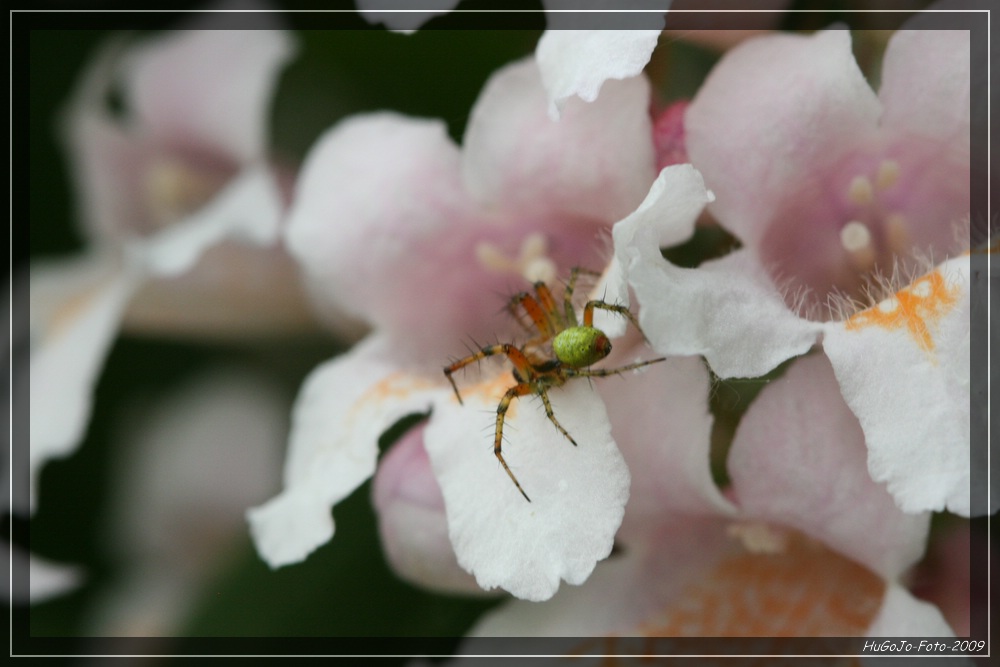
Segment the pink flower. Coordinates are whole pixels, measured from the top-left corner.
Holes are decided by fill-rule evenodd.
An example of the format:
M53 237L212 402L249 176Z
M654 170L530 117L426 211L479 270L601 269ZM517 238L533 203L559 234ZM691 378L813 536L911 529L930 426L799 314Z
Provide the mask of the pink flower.
M295 51L289 35L279 30L232 31L191 29L132 44L118 38L105 45L87 70L65 113L63 128L81 198L87 248L79 258L34 263L31 268L31 479L48 459L69 454L77 445L89 419L91 393L106 354L124 320L140 329L214 335L271 333L308 326L311 321L291 261L277 245L284 204L279 172L269 161L266 125L268 107L280 69ZM107 97L119 84L124 111L115 114L108 106ZM269 317L259 316L266 305Z
M616 255L641 306L641 322L654 347L663 354L702 354L720 377L757 377L820 343L832 364L845 399L862 424L869 450L869 470L874 480L885 483L900 507L909 512L945 509L968 516L970 510L969 254L953 242L969 214L969 36L962 31L897 32L888 46L879 96L869 88L852 58L848 33L830 30L810 37L778 35L752 41L727 53L694 99L686 115L686 144L693 165L705 175L666 168L641 209L615 227ZM663 260L658 248L670 244L658 228L678 229L662 221L675 192L708 188L709 210L742 241L742 249L693 269L680 269ZM833 294L864 302L862 306L825 309ZM885 278L891 287L879 290L877 276L895 272L913 282ZM950 259L932 269L920 255ZM875 287L873 300L861 288L870 281Z
M504 454L533 499L527 503L503 472L489 448L498 401L513 379L491 363L458 378L466 404L460 406L441 372L449 357L462 354L467 340L517 340L513 322L502 312L506 295L531 286L529 280L565 278L572 266L603 266L601 234L638 203L655 175L646 81L639 78L608 84L600 100L592 104L569 102L559 123L547 118L545 95L535 63L526 60L503 68L491 78L474 107L461 149L451 142L442 123L382 113L346 119L322 137L307 159L297 190L286 239L318 296L372 325L375 331L352 351L317 368L307 380L295 407L283 493L248 514L259 553L274 567L300 561L335 533L329 509L376 472L378 436L404 415L432 412L422 435L447 516L447 530L458 562L484 588L501 587L520 597L538 600L552 596L562 580L580 584L609 552L628 496L628 472L615 444L603 402L586 382L569 383L549 396L560 421L583 439L572 448L530 399L520 400L510 415Z
M707 414L710 385L707 370L698 358L671 358L669 374L646 373L638 381L647 398L665 407L654 420L643 406L606 397L612 417L642 413L645 432L618 441L633 474L633 493L617 543L621 552L604 562L583 586L560 591L552 600L538 605L514 600L484 616L471 635L598 637L611 639L569 642L566 652L629 653L632 645L616 643L615 637L723 636L772 637L952 635L938 609L914 598L901 583L901 577L923 552L930 515L904 515L887 492L866 475L864 438L856 418L842 401L829 362L819 354L798 360L783 376L765 387L746 413L737 430L727 462L732 484L726 501L707 475L711 417ZM670 645L646 644L637 650L671 652Z

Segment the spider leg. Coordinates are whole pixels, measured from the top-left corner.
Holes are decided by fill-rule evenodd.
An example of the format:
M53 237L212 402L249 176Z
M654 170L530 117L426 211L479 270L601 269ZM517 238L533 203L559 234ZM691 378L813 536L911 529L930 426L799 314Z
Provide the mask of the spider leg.
M539 299L525 292L518 293L508 302L508 307L518 321L530 331L531 327L526 324L518 309L519 305L535 325L539 335L524 345L539 344L552 338L558 333L556 323L547 309L543 299L539 301L543 294L547 294L551 302L551 295L542 283L543 291L538 294Z
M621 367L610 369L580 369L566 368L564 371L568 377L603 377L620 374L629 371L667 360L663 357L634 363Z
M477 362L484 358L500 354L505 354L525 378L531 376L531 363L518 348L510 344L496 344L484 347L470 355L459 360L444 368L443 372L448 379L460 404L463 402L452 374L464 367Z
M498 405L495 430L494 451L495 455L518 490L527 501L531 502L506 462L502 455L502 435L505 416L512 400L523 395L534 393L535 389L533 385L528 383L519 383L506 392Z
M546 391L540 388L538 393L543 403L545 411L547 417L562 434L575 446L577 446L576 442L563 426L559 423L555 416Z
M603 301L597 300L592 300L585 305L583 318L584 326L593 327L593 313L595 309L599 309L624 315L632 323L635 328L642 336L644 340L648 343L649 341L639 324L633 313L625 306L609 304Z
M576 326L577 323L575 311L573 306L572 299L578 278L581 274L593 277L597 277L601 274L581 267L574 267L571 271L570 277L565 287L563 296L565 316L569 326Z

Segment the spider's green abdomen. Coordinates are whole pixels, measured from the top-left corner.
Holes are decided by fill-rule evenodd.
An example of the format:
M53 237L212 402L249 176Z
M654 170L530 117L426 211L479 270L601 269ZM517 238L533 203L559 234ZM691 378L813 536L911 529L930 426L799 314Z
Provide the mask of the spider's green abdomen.
M583 326L569 328L561 332L553 339L552 344L553 351L559 361L568 366L576 368L587 367L606 357L611 351L611 342L602 331L593 327Z

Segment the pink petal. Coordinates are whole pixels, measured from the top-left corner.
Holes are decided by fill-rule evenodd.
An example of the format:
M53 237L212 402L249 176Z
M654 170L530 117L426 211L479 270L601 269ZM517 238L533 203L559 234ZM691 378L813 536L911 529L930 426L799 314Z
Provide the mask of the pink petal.
M290 253L303 265L318 297L396 337L400 347L442 357L461 345L462 337L494 335L484 324L495 321L503 300L492 301L483 295L508 292L507 279L480 280L484 273L474 256L478 238L489 238L482 216L468 202L458 178L458 150L448 137L443 124L385 113L349 118L326 133L312 149L302 170L286 230L286 240Z
M693 164L705 175L707 185L718 197L711 210L747 246L757 246L780 203L782 210L789 196L805 198L824 184L811 181L814 175L823 174L853 145L875 131L882 107L854 61L848 31L828 30L809 37L781 34L750 40L728 52L708 77L689 107L685 123L688 153Z
M482 589L503 588L517 597L536 601L551 598L563 580L578 585L588 578L598 561L608 557L629 495L629 472L610 434L610 425L599 396L582 380L551 390L549 396L555 416L579 444L575 447L549 422L539 401L530 396L518 400L506 415L503 456L530 501L523 497L491 451L495 416L501 395L513 382L507 373L463 390L464 406L455 399L438 402L425 432L425 445L445 501L450 536L460 565L473 574Z
M517 217L543 218L554 215L575 218L578 233L591 243L598 226L621 218L639 204L655 175L655 160L648 109L650 88L643 77L608 83L601 98L591 105L578 101L568 104L558 123L545 114L545 97L538 68L532 60L523 60L501 69L492 76L474 106L463 142L462 180L474 198L487 207L509 211Z
M893 580L922 555L929 525L929 515L904 515L883 486L874 482L867 473L867 453L860 425L843 400L828 360L820 354L797 359L783 376L767 384L739 423L727 464L739 506L747 514L778 525L794 527L867 566L885 578Z
M970 265L969 254L948 261L880 304L826 327L823 346L832 363L845 400L860 422L869 448L868 468L874 480L887 483L888 489L903 510L912 513L945 509L968 517L970 513Z
M92 240L121 240L129 235L130 230L152 228L155 223L151 218L144 187L145 174L151 154L150 147L146 142L136 141L107 111L105 98L112 88L116 71L126 47L125 39L114 39L103 44L85 70L61 118L61 130L71 165L70 173L80 197L84 230Z
M370 337L347 354L318 367L307 379L296 402L284 475L284 490L265 504L249 510L247 516L258 552L273 568L301 561L313 550L333 537L335 528L330 508L351 493L374 473L378 451L377 441L380 434L403 416L427 410L440 390L416 377L405 374L393 362L392 351L383 338Z
M173 145L210 147L239 164L265 157L269 106L281 68L294 54L295 48L289 33L269 30L192 30L170 34L136 47L127 63L126 78L126 94L134 106L140 125L158 141Z
M698 514L708 516L731 514L736 510L722 495L713 481L709 464L709 452L712 417L708 410L709 378L704 362L696 357L674 357L619 378L606 378L597 385L605 401L612 424L612 432L632 473L632 493L618 538L629 546L655 531L651 528L668 513ZM618 363L609 361L605 366L612 369Z
M378 514L379 530L385 555L396 573L405 579L418 585L446 592L482 593L474 578L459 566L449 538L443 497L433 473L423 442L423 425L414 428L390 449L380 462L373 483L373 502Z
M700 580L734 545L733 540L725 535L721 521L714 517L665 517L647 531L647 541L627 544L622 552L601 563L583 586L562 588L552 599L542 604L520 600L512 601L484 615L468 634L475 637L494 636L603 637L617 633L627 636L636 636L638 629L665 606L681 597L685 588Z
M576 30L550 29L544 33L536 48L536 55L549 100L549 117L559 119L570 98L576 96L585 102L594 102L604 84L610 80L620 80L638 76L649 61L663 26L662 18L648 30Z

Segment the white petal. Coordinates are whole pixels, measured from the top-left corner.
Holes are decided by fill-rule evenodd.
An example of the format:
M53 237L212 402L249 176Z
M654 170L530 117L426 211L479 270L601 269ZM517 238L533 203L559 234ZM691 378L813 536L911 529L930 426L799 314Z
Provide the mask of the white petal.
M8 601L18 604L43 602L66 593L79 586L84 575L80 567L58 564L28 552L18 545L13 545L10 550L11 564L13 574L10 581L14 587L8 591Z
M155 274L176 275L191 269L205 250L225 238L242 239L261 245L269 245L277 242L282 211L282 199L274 176L267 167L258 166L249 168L236 178L207 205L184 220L172 225L143 244L150 268Z
M870 637L914 637L918 638L935 637L954 637L954 632L935 605L915 599L908 591L897 584L891 584L887 586L883 605L866 634Z
M578 96L587 103L597 99L601 86L609 79L623 79L639 75L649 61L663 26L663 19L651 30L546 30L536 48L536 56L550 101L549 116L557 120L568 98Z
M692 235L698 215L713 198L712 193L705 189L700 173L688 164L667 167L660 172L643 201L636 210L614 225L613 234L615 252L601 288L606 294L606 301L629 306L628 278L630 269L640 258L648 255L646 246L652 246L659 255L659 248L680 243ZM621 319L598 312L594 323L611 336L620 335L625 326Z
M54 311L44 330L32 333L39 338L32 341L30 363L30 452L29 457L30 511L34 510L38 474L42 465L50 459L68 455L75 449L83 435L90 414L93 390L104 359L119 328L123 312L140 281L139 273L130 269L113 270L97 283L70 283L65 286L67 296ZM36 295L32 288L32 303Z
M333 537L335 528L330 508L351 493L374 473L378 451L377 441L382 432L403 416L428 410L434 395L442 390L414 376L407 375L391 362L384 339L371 336L346 355L321 365L307 379L295 405L282 493L264 504L248 511L247 516L258 552L273 568L301 561L313 550Z
M869 449L868 468L874 480L884 482L900 507L908 513L945 509L968 517L970 512L970 266L968 254L948 261L885 301L846 320L827 325L823 346L833 365L844 398L861 423Z
M446 14L457 6L460 0L424 0L418 5L423 9L402 11L403 7L397 2L390 0L357 0L358 13L371 23L380 23L393 31L408 34L414 32L430 19L436 16Z
M656 351L668 355L704 355L715 373L721 377L753 377L763 375L785 360L808 350L818 338L819 326L799 318L787 308L781 295L754 258L746 251L737 251L719 260L706 262L696 269L678 268L662 258L659 247L683 238L693 230L694 220L711 197L699 173L689 165L675 165L664 169L640 209L614 227L615 254L618 264L634 290L640 305L639 321Z
M514 381L506 373L489 384L463 389L464 406L452 398L437 405L425 432L425 444L445 500L450 536L460 565L472 573L484 589L500 587L520 598L539 601L551 598L563 580L578 585L588 578L597 561L609 556L629 492L629 472L611 436L607 416L600 398L583 379L551 390L549 396L556 417L579 444L575 447L548 421L539 400L531 396L518 399L507 414L504 430L503 456L531 501L525 501L492 453L494 415L501 395Z

